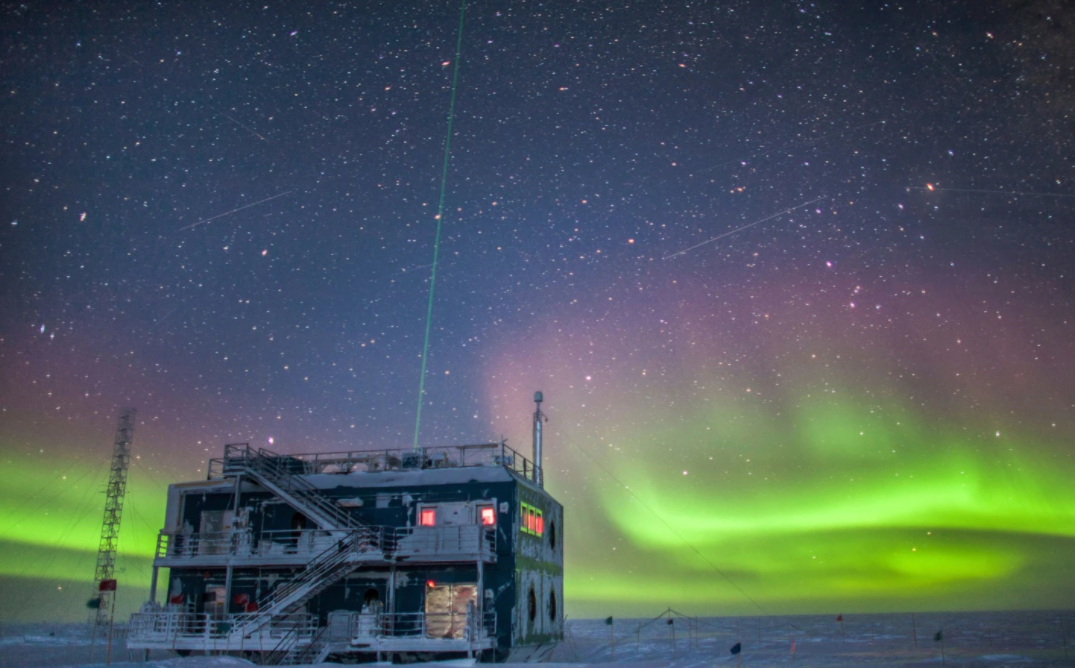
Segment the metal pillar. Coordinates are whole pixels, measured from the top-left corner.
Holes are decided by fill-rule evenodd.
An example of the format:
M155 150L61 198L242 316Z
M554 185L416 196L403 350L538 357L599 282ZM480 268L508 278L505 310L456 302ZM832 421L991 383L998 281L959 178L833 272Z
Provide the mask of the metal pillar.
M477 602L475 607L477 618L475 628L475 636L479 639L483 638L484 624L484 565L480 555L477 564L477 577L478 591ZM471 637L472 646L476 637Z
M231 596L231 592L233 571L233 567L230 556L226 568L225 594L224 611L225 617L230 614L230 608L232 599Z
M542 459L542 425L547 419L541 410L541 404L543 400L543 395L541 391L537 391L534 395L534 400L536 405L536 409L533 416L533 463L534 467L533 480L539 487L543 488Z
M390 566L390 576L388 586L388 611L390 615L395 615L395 600L396 578L396 568L394 564Z
M156 602L156 594L158 583L158 577L159 567L153 565L150 587L150 602Z

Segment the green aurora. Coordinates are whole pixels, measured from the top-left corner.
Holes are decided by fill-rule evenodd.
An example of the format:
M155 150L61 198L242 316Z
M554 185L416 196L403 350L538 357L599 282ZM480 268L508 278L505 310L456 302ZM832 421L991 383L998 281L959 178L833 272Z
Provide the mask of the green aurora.
M823 605L862 610L929 609L997 607L999 600L1015 607L1060 607L1071 600L1071 585L1063 566L1075 545L1075 500L1069 492L1071 471L1058 466L1048 447L1020 434L977 434L913 420L902 410L899 419L885 419L869 408L816 402L785 424L793 430L786 434L759 415L746 434L733 429L716 438L717 425L728 425L723 416L701 415L689 425L667 430L638 430L616 440L617 457L605 457L606 483L596 486L595 503L624 540L633 562L629 573L616 571L617 558L602 566L594 559L581 575L569 579L569 595L592 603L585 608L595 613L613 603L644 611L667 603L703 611L719 608L749 615L764 612L824 612ZM665 457L678 447L721 454L695 458L683 471L669 471ZM575 541L594 534L586 516L580 519L584 526L569 535ZM731 447L739 438L750 447ZM584 467L587 457L575 458Z
M952 313L969 334L953 335L950 324L912 316L841 329L840 303L827 304L829 318L808 317L775 285L766 304L730 311L731 319L754 324L732 340L713 337L706 329L706 297L690 286L677 286L657 300L669 303L659 337L688 343L673 348L625 349L623 341L654 339L653 326L630 316L642 307L631 302L608 314L600 329L580 334L553 323L523 343L547 367L546 398L553 398L547 482L565 504L568 559L566 593L576 615L648 614L671 606L704 614L775 614L1065 607L1075 598L1070 555L1075 553L1075 501L1069 486L1075 474L1066 383L1046 364L999 364L1038 328L1048 332L1049 318L1030 311L1026 318L1001 325L962 307L959 297L941 288L923 291L922 313ZM515 362L508 347L494 369L491 401L518 394L543 380ZM511 440L528 443L526 432L515 431ZM907 373L915 366L931 373Z

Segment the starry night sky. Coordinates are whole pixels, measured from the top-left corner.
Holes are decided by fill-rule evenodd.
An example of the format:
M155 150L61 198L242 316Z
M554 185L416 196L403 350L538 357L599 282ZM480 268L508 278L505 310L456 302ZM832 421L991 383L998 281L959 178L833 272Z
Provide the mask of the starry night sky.
M473 0L466 9L420 435L422 446L499 440L527 453L533 390L546 393L546 486L566 505L566 612L573 617L679 610L726 614L1062 607L1074 601L1075 329L1075 151L1075 9L1063 2L865 3L768 1L599 3ZM247 441L286 453L411 446L460 6L456 2L260 3L4 3L0 23L0 457L0 591L5 619L83 618L93 570L108 458L119 407L139 408L120 564L121 608L142 601L167 483L201 478L225 442Z

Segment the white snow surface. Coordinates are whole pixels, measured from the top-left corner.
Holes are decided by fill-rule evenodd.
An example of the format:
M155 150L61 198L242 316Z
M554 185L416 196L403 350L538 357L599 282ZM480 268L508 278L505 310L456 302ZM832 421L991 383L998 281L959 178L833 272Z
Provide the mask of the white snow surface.
M717 666L786 666L808 668L868 666L1012 666L1075 667L1075 646L1071 646L1075 615L1072 611L989 612L916 614L913 624L910 614L844 615L842 625L834 615L819 616L674 618L673 625L665 619L616 619L611 627L602 620L568 620L566 638L543 665L549 668L596 668L613 665L623 668L699 668ZM0 624L0 668L33 668L45 666L104 666L105 646L99 638L91 661L89 629L85 624ZM146 662L139 652L129 653L125 647L125 628L117 625L110 665L119 667L194 668L222 668L254 665L243 659L226 656L177 658L172 652L154 651ZM465 660L423 664L430 666L464 666L473 664ZM733 657L729 650L737 642L741 643L741 654ZM933 639L938 630L943 632L943 661L940 642ZM522 668L525 664L499 664L505 668ZM340 664L318 664L325 668Z

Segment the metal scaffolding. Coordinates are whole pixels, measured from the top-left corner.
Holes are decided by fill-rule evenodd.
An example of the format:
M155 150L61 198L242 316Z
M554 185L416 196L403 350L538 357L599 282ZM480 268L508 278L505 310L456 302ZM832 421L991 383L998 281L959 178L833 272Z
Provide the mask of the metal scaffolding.
M110 625L116 592L113 580L126 484L135 424L136 408L125 408L120 411L111 461L97 562L94 578L93 599L95 610L91 617L93 625L93 639L90 646L96 641L99 631L106 630Z

